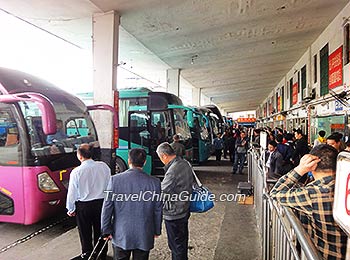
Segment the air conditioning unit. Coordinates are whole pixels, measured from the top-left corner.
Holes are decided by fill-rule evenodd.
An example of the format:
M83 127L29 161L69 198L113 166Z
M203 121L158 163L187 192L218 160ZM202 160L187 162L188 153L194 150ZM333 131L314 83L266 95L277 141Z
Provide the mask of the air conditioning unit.
M302 98L304 98L308 96L307 89L308 88L306 88L302 90Z

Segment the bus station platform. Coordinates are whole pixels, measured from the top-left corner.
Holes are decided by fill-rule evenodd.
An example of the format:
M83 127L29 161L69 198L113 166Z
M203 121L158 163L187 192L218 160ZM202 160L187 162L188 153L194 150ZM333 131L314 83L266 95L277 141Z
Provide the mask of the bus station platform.
M253 205L242 205L235 201L223 201L216 202L214 208L205 213L193 213L190 218L190 224L189 259L212 260L239 260L262 259L261 254L261 240L257 228L257 222L254 210ZM54 238L50 238L48 233L43 237L38 237L0 254L0 259L21 259L25 260L40 259L55 259L59 260L72 258L80 253L80 245L78 231L76 227L65 232ZM247 181L247 169L245 166L243 175L232 175L232 163L226 159L222 161L219 167L212 157L211 160L200 166L195 167L196 173L205 186L209 188L211 192L215 194L217 199L222 194L236 194L238 182ZM164 260L171 259L171 255L167 245L166 231L163 224L162 235L156 241L155 247L151 252L150 259L160 259ZM109 259L112 259L113 250L109 242L109 249L108 253Z

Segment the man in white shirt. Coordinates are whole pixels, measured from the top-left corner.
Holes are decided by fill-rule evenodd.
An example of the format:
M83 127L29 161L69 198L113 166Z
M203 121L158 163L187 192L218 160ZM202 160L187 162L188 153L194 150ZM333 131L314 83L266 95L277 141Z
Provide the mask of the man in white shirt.
M94 243L96 244L101 233L101 212L106 188L110 178L110 168L103 162L98 161L98 162L92 160L92 154L90 144L81 144L77 152L77 157L82 164L76 168L71 172L68 190L66 206L68 216L76 216L82 250L82 254L72 259L88 259L93 249L92 236L92 229L94 233ZM102 259L105 259L107 253L107 249L103 254Z

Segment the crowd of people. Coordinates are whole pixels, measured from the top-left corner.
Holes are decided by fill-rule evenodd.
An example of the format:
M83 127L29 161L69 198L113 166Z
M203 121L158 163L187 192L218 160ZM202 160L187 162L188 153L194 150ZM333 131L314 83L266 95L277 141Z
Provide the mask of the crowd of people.
M81 245L82 253L71 260L90 259L94 245L98 245L98 240L101 236L104 240L112 240L115 260L126 260L131 258L135 260L147 260L156 238L161 235L162 221L164 221L172 260L188 260L188 243L189 237L188 222L190 215L190 199L181 199L182 193L191 194L194 180L192 167L190 163L183 159L184 149L183 145L178 142L179 137L175 135L173 145L165 142L158 145L156 152L160 160L165 166L165 175L162 181L145 173L142 169L146 162L146 150L139 148L130 149L128 156L129 169L124 172L111 177L109 167L103 162L92 160L92 147L88 144L81 144L77 151L77 157L82 164L72 170L68 190L66 207L68 216L76 217ZM107 259L107 247L102 251L101 260Z
M247 130L253 131L251 140L252 146L259 147L261 136L266 136L266 143L265 164L267 171L267 180L273 183L270 195L282 205L293 209L318 250L324 259L345 259L346 254L347 236L334 220L333 215L333 209L337 154L342 151L350 151L350 140L344 141L343 135L337 131L328 135L324 130L320 130L312 145L309 145L306 135L299 129L294 129L291 133L278 128L248 129L229 127L222 136L216 138L222 138L224 159L228 156L233 164L233 174L242 172L248 148ZM216 160L219 161L218 156L222 154L216 150ZM265 131L267 135L260 135L261 131Z
M162 181L146 174L142 169L146 161L146 151L138 148L130 149L128 159L129 169L122 173L110 177L110 170L105 163L92 161L92 148L87 144L82 144L77 151L77 156L81 163L71 174L67 197L67 215L76 217L82 249L82 254L72 259L88 259L99 236L113 240L114 259L130 259L132 254L134 260L149 259L150 250L154 247L155 238L161 235L162 220L165 224L169 248L173 260L188 260L188 240L189 236L188 223L190 213L188 200L163 200L148 198L135 201L122 199L114 200L114 195L123 194L127 196L137 194L141 191L156 195L180 196L184 191L191 195L193 180L192 167L183 157L185 148L179 141L179 136L175 135L171 144L165 142L158 145L156 153L165 167L165 175ZM250 140L253 146L260 146L261 131L267 131L267 147L266 156L267 178L275 180L275 184L270 193L272 199L276 199L282 205L293 208L298 214L303 225L316 247L325 259L345 259L347 236L333 219L332 211L333 207L337 156L340 151L350 149L350 142L343 143L341 133L333 133L326 137L325 131L320 131L312 149L308 144L307 139L300 129L295 129L291 134L278 129L254 129ZM242 128L229 127L223 134L218 134L214 141L216 160L220 163L222 154L232 162L232 174L242 174L249 146L249 134ZM103 250L102 259L106 259L107 250ZM112 194L112 199L107 197Z
M293 209L316 247L324 259L345 259L346 254L347 236L335 221L333 217L333 209L337 156L340 151L349 151L350 141L343 142L343 137L341 133L335 132L326 137L326 132L323 130L319 131L317 139L313 142L313 148L308 145L307 139L300 129L294 129L293 133L288 133L284 132L280 129L270 130L268 129L268 151L266 155L267 178L275 179L276 183L270 192L270 196L282 205ZM258 136L253 142L260 143ZM253 130L258 133L261 130Z

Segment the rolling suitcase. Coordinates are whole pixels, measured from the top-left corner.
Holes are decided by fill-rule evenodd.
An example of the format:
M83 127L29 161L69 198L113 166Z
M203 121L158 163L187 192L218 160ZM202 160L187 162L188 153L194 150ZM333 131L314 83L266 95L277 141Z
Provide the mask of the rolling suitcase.
M102 253L102 252L107 245L109 240L110 239L104 240L102 236L100 237L99 237L98 241L93 249L93 250L88 260L98 260L100 257Z

